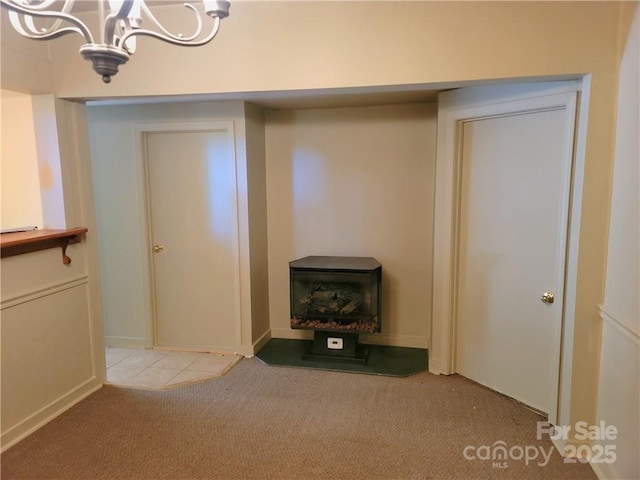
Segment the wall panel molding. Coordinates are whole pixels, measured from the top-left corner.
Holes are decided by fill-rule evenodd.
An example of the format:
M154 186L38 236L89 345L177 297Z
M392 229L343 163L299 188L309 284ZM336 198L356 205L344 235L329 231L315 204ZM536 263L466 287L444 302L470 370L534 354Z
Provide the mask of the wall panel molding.
M31 289L12 295L7 298L4 298L0 304L0 310L13 307L25 303L47 296L82 285L88 284L88 275L84 274L61 282L54 282L36 289Z
M604 306L599 307L601 317L604 322L612 326L618 330L624 335L634 342L635 344L640 346L640 331L638 331L638 327L633 325L625 319L620 318L611 312Z

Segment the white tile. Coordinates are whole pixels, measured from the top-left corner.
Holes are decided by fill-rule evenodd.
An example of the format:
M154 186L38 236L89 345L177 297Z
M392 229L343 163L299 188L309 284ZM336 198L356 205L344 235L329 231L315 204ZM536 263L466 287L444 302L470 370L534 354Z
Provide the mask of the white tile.
M133 366L123 365L119 363L107 369L107 382L116 384L126 382L137 375L146 368L142 366Z
M227 372L241 357L233 354L211 354L195 352L179 352L156 350L110 347L105 350L107 360L110 365L107 370L107 382L112 384L130 387L161 389L202 381L220 376Z
M167 355L167 352L164 352L152 350L137 350L137 351L119 362L118 365L148 367L152 365Z
M170 352L164 357L152 365L155 368L174 368L183 369L188 367L204 355L203 353L185 352Z
M127 384L132 386L151 387L162 387L169 381L180 373L180 369L161 368L149 367L141 372L133 378L128 381Z
M131 349L115 347L107 347L105 351L106 366L108 368L112 366L136 352L136 349Z

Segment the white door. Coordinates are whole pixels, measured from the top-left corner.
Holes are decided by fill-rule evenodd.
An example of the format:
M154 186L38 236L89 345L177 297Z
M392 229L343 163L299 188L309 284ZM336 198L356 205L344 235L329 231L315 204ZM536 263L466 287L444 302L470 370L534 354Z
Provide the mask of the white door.
M476 111L474 117L460 122L458 127L459 197L456 315L455 367L458 373L544 412L553 414L557 410L565 262L575 108L575 92L560 102L509 102Z
M237 220L235 161L230 131L223 130L145 133L145 138L151 250L156 345L186 349L225 350L238 346L239 318Z

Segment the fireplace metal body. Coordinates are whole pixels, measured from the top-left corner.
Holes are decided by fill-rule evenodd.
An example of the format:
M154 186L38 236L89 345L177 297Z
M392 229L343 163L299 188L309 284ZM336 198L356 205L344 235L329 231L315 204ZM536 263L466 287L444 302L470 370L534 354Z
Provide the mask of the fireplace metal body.
M311 359L322 358L353 359L366 362L366 352L358 343L358 333L376 333L381 331L381 279L382 265L373 257L350 257L310 256L290 262L290 298L291 328L314 330L314 346L310 355Z

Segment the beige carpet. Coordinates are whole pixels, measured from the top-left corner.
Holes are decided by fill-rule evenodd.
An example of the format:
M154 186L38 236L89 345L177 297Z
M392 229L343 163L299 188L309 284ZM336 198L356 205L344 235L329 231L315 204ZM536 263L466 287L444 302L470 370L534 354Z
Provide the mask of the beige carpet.
M596 479L588 464L565 464L555 450L546 466L508 458L506 468L493 468L491 460L465 459L464 452L479 452L478 448L504 441L508 448L529 446L548 451L553 447L548 439L536 440L536 422L542 418L514 402L459 376L439 377L426 373L400 378L266 366L255 359L244 359L225 376L199 384L163 391L137 390L105 387L6 452L0 457L2 480L21 479L331 479Z

